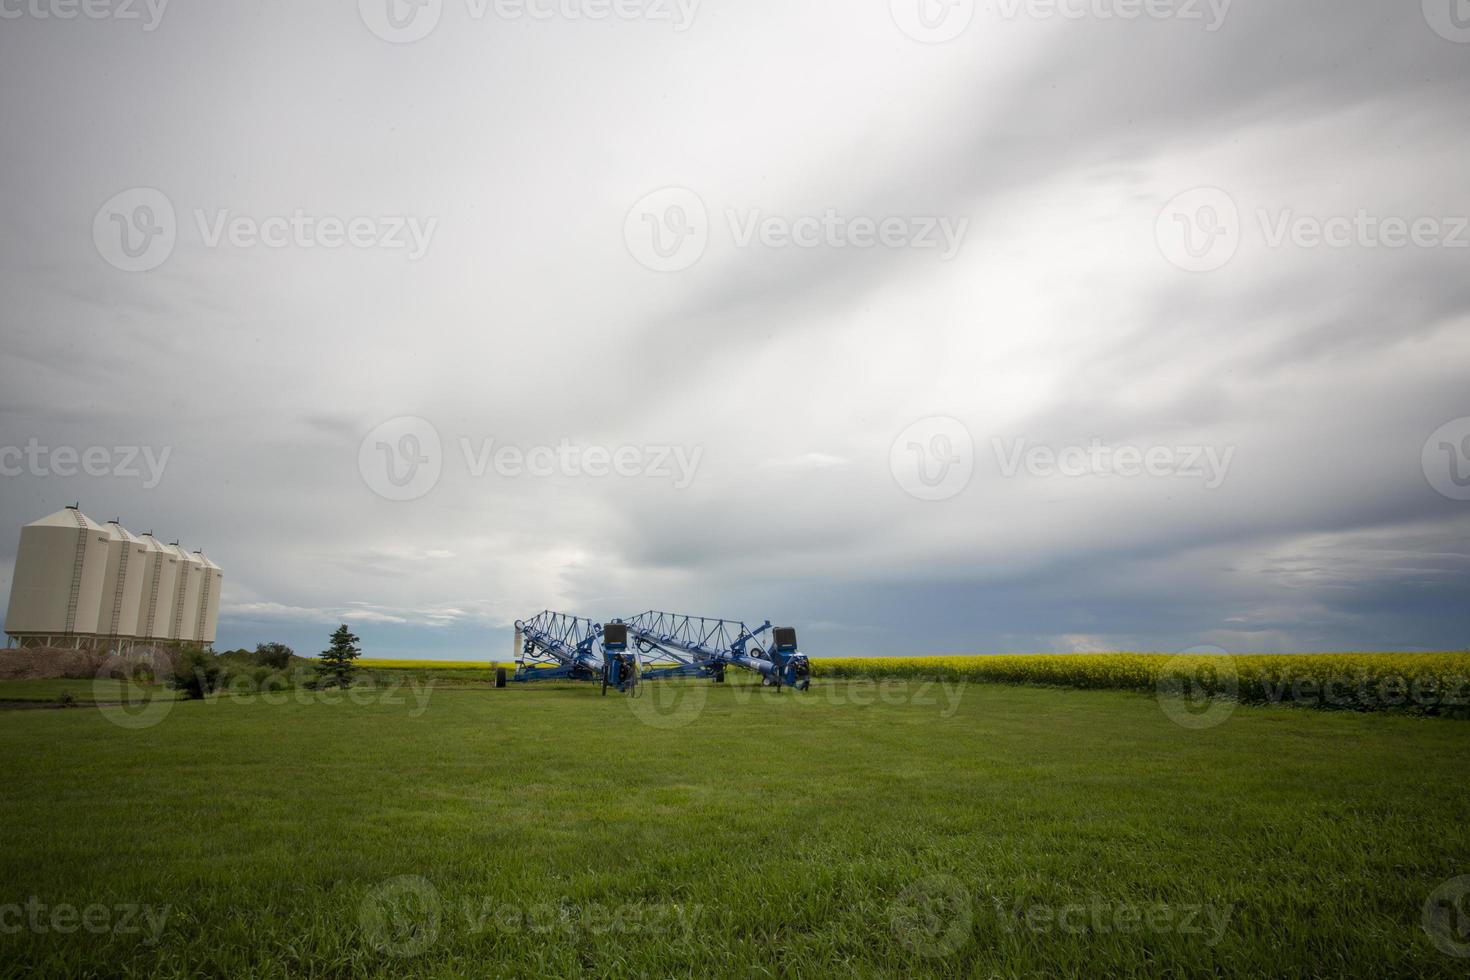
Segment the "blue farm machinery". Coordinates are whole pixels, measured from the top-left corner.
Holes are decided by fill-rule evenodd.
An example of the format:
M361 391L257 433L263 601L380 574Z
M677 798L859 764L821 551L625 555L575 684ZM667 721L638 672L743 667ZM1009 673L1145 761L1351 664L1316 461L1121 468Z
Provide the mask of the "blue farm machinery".
M795 628L773 626L768 620L753 628L739 621L652 611L603 623L549 610L515 623L517 668L511 680L519 682L550 680L590 681L621 692L632 692L640 682L679 678L703 678L722 684L730 667L757 673L765 686L806 690L810 682L810 662L798 649ZM505 685L505 671L497 671L497 686Z
M773 627L769 619L753 629L743 622L647 610L626 622L643 664L644 676L650 679L669 677L707 677L718 683L724 681L727 668L736 667L760 674L762 685L806 690L810 681L810 666L807 658L797 650L796 630L789 627ZM762 646L761 635L771 633L769 640Z

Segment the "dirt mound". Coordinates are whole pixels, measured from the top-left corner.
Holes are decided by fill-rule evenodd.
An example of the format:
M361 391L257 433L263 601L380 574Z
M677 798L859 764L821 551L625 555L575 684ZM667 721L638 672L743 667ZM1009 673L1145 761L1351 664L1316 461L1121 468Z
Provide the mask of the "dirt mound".
M120 677L133 676L137 671L148 670L159 675L167 674L172 668L173 658L172 652L164 649L151 649L120 655L64 648L29 647L0 650L0 680L72 678L87 679L106 674Z

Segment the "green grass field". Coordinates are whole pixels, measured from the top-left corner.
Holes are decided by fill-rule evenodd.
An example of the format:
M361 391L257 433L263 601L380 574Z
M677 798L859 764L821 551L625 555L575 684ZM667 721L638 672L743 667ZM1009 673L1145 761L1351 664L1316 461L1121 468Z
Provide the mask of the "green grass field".
M122 702L132 698L174 698L174 693L158 685L143 685L111 678L85 679L56 678L33 680L0 680L0 703L9 702L23 703L46 702L55 703L68 694L78 704L94 704L98 702Z
M1209 730L1182 727L1150 696L1130 692L822 680L803 696L740 685L646 685L643 698L601 697L591 685L360 692L358 698L302 692L173 703L148 727L121 727L103 708L1 711L0 972L6 975L167 976L541 975L1464 976L1470 962L1437 949L1422 924L1426 903L1445 882L1470 873L1470 723L1448 719L1240 705Z

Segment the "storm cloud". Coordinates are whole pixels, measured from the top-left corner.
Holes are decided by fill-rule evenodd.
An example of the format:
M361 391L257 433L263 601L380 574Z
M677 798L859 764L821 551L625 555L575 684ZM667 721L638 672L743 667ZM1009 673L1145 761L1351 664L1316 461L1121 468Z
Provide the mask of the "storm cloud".
M376 656L505 656L510 622L547 606L604 618L655 608L797 624L810 655L1223 647L1244 651L1464 648L1470 620L1470 475L1470 418L1470 34L1452 18L1453 2L1009 2L508 4L432 3L141 5L142 18L54 16L58 5L29 0L0 19L0 321L5 353L0 386L0 560L6 589L20 525L67 504L205 551L226 570L219 646L283 640L309 654L344 620ZM116 449L169 453L157 483L118 471ZM56 448L108 450L106 473L56 464ZM963 228L954 256L926 243Z

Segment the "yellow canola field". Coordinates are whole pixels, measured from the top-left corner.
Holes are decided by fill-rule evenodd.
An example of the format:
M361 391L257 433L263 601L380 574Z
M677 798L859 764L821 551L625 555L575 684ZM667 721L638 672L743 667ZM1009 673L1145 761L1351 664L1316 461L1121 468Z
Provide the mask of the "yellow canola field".
M1265 655L1100 653L1083 654L848 658L812 657L813 675L820 678L907 677L1142 691L1175 690L1186 695L1224 696L1251 703L1305 703L1362 710L1385 707L1421 708L1436 711L1470 706L1470 652L1448 653L1370 653Z

